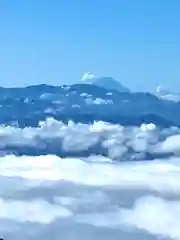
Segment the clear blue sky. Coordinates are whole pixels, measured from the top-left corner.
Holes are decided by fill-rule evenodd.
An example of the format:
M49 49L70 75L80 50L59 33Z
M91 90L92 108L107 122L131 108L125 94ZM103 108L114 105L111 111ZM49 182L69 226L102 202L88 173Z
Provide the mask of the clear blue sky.
M82 76L85 71L90 71L96 74L106 76L111 76L133 90L147 90L152 91L158 82L173 90L180 90L180 0L0 0L0 84L4 86L10 86L25 85L43 83L48 83L56 85L77 82Z

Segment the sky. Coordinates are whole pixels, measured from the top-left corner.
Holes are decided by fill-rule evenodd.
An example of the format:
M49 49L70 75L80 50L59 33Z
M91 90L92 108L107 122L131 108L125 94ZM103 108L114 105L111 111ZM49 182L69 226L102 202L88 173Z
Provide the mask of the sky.
M7 87L12 86L20 86L43 83L56 85L77 83L82 77L85 72L91 72L100 76L110 76L117 80L134 91L153 91L158 83L169 89L175 91L180 90L180 0L174 0L77 0L0 0L0 85Z

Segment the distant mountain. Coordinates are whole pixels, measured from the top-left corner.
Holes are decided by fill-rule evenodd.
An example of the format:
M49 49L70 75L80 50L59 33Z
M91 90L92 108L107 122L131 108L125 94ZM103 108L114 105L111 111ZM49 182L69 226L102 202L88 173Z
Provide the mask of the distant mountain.
M176 93L163 89L159 84L156 89L156 94L159 98L163 100L167 100L176 102L180 102L180 93Z
M52 117L65 122L72 120L76 122L90 123L91 122L100 120L124 125L139 125L143 123L154 123L161 127L180 126L180 115L176 113L180 112L180 104L172 101L165 101L149 93L120 92L116 90L111 90L92 84L85 84L66 85L62 86L40 85L30 86L23 88L0 88L0 124L18 124L20 126L25 126L29 125L33 126L37 125L39 121L46 119L48 117Z
M83 83L97 85L97 86L105 88L111 90L115 90L119 92L130 92L130 90L122 85L122 84L115 80L111 77L99 77L94 75L90 73L85 73L83 77L82 76L82 81Z

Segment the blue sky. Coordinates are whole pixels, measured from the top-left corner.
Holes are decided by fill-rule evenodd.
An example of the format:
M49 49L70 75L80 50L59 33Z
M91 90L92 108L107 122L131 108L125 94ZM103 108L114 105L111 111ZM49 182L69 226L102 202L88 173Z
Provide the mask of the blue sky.
M146 90L153 91L157 83L161 83L163 86L172 90L180 91L180 1L176 0L82 0L0 0L0 73L1 85L6 86L18 86L42 83L47 83L56 85L63 84L71 84L80 80L84 72L89 71L95 74L105 76L111 76L133 90Z

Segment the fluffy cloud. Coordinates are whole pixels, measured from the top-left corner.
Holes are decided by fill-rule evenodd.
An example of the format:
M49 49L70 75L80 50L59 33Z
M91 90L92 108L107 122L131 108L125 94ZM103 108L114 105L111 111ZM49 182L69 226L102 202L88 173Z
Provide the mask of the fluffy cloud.
M2 176L11 177L18 177L32 180L37 179L42 180L57 181L62 180L76 184L84 184L88 186L100 187L105 186L111 186L130 189L147 189L151 191L155 191L161 193L180 193L180 184L178 180L180 172L180 165L179 158L175 158L167 159L166 162L159 160L140 162L139 163L133 162L119 163L115 164L109 158L109 161L101 156L92 156L88 158L61 158L51 155L33 157L29 156L16 157L12 155L6 156L0 158L1 166L1 170L0 172Z
M150 158L164 157L164 155L179 156L180 150L179 139L180 141L180 130L177 128L172 128L160 130L153 124L143 124L139 127L126 127L119 125L115 125L102 122L95 122L92 124L88 124L76 123L70 121L67 125L54 119L50 118L43 122L40 122L38 127L30 127L20 128L13 126L8 126L0 125L0 149L4 151L8 150L10 152L19 151L23 152L24 148L29 149L29 147L34 154L37 150L41 153L50 153L67 156L75 153L80 156L88 156L92 154L102 154L114 160L135 160L133 159L142 160L147 159L149 153Z
M71 122L65 124L54 119L48 119L44 122L40 122L38 127L27 127L22 129L17 126L0 126L0 147L5 152L11 149L19 151L27 147L37 150L38 156L22 156L6 155L0 157L0 233L6 239L46 239L70 239L75 236L81 240L85 235L92 239L115 239L134 239L135 235L139 239L146 239L150 237L155 240L160 236L165 238L180 239L179 225L180 213L180 183L179 179L180 171L179 145L180 133L179 128L159 129L153 124L144 124L139 127L127 127L100 122L95 122L90 125ZM49 154L45 155L38 155L41 150L47 149L47 154L54 145L63 151L77 153L89 150L89 157L72 157L64 158ZM155 156L153 161L147 161L147 153ZM106 157L101 155L102 150L106 150ZM129 161L133 159L141 159L146 161Z
M85 100L86 104L90 105L93 104L99 105L104 104L113 104L113 101L111 100L106 100L101 98L97 98L93 100L92 98L86 98Z
M101 227L112 228L116 229L117 228L121 229L125 226L128 230L135 231L136 229L145 231L149 234L155 235L158 239L159 236L170 239L180 239L180 227L179 229L180 221L180 201L167 201L160 198L153 197L144 197L137 200L134 205L132 209L125 209L116 207L112 210L108 210L103 213L90 214L82 215L78 218L78 222L90 224L97 227Z
M171 239L180 239L180 230L179 226L180 224L180 201L167 201L160 198L150 197L145 197L143 198L138 200L135 204L132 210L124 210L120 212L120 215L123 222L129 226L130 225L136 228L138 228L146 231L152 234L170 238Z
M14 220L20 222L33 222L38 223L47 224L54 220L56 218L67 218L73 215L72 214L71 212L65 208L59 205L53 205L43 200L38 200L30 202L26 201L20 201L8 200L0 199L0 208L1 210L0 214L0 218L5 219Z
M92 156L88 158L60 158L52 155L34 157L28 156L17 157L12 155L0 158L0 223L1 221L0 230L4 237L8 239L13 236L17 239L26 239L29 233L33 233L35 239L44 239L48 235L47 239L51 237L52 232L59 238L68 239L70 229L73 235L77 234L78 239L83 239L84 234L88 234L95 239L103 239L105 233L108 234L107 239L118 239L123 236L131 240L138 233L140 238L145 239L149 235L157 236L168 237L172 239L180 239L179 225L180 213L180 185L179 181L180 167L180 163L179 158L175 158L167 159L166 162L159 160L147 162L126 162L128 163L113 162L100 156Z

